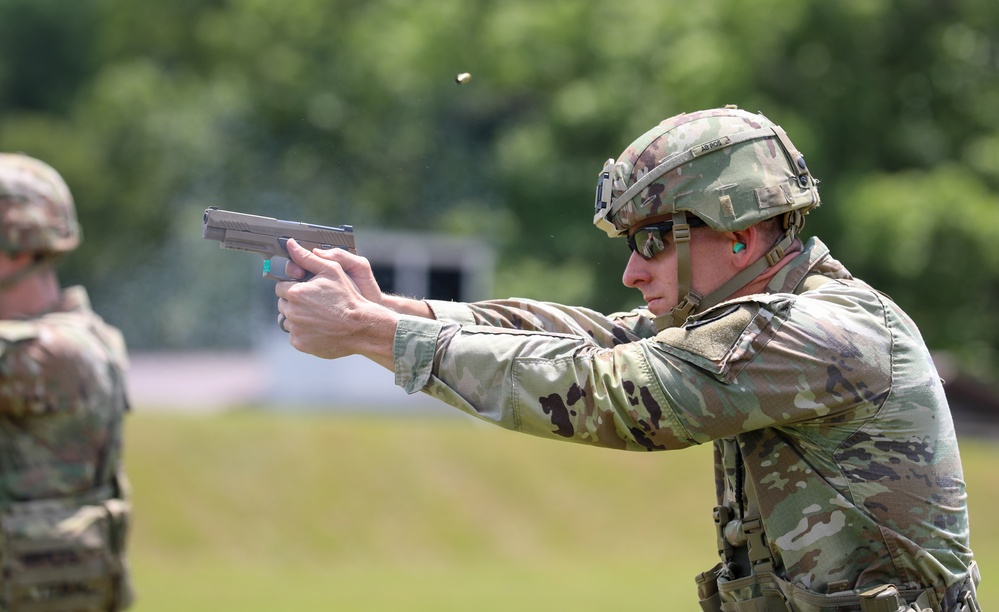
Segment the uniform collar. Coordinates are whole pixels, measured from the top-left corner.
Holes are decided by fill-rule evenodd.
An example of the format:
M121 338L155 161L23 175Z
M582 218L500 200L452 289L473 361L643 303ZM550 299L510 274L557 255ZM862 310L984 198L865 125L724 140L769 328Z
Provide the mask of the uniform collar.
M807 242L800 253L781 269L771 280L766 289L767 293L793 293L806 277L813 274L818 274L834 278L852 278L850 272L839 262L831 257L828 247L816 237L812 237Z

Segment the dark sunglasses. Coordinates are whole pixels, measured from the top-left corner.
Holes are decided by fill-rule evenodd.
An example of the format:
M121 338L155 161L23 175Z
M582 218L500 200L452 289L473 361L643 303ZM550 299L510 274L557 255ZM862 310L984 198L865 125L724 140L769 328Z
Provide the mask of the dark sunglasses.
M627 241L631 251L635 252L648 261L666 248L667 240L672 238L672 229L674 225L672 221L658 222L641 227L628 237ZM705 222L697 217L689 216L686 221L691 228L706 226Z

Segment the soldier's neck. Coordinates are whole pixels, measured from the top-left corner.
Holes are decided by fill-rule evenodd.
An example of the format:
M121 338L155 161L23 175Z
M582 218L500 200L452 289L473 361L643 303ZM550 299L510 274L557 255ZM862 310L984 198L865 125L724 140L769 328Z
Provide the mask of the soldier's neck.
M21 319L34 317L55 310L61 299L61 289L56 274L48 265L29 274L11 286L0 291L0 319Z

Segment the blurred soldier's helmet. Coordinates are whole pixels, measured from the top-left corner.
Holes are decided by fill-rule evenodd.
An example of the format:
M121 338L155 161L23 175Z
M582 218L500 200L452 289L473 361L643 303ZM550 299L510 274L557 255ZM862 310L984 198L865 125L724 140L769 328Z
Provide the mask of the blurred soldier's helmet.
M761 114L753 114L733 106L672 116L641 136L627 148L616 161L609 158L599 176L596 192L594 224L612 237L627 236L653 224L672 229L677 246L681 303L672 315L672 325L680 325L691 314L719 302L732 293L702 297L689 289L689 251L686 244L691 226L706 225L717 231L738 231L783 214L784 235L765 258L771 266L780 260L804 222L804 215L820 204L817 185L801 155L783 130Z
M46 163L23 154L13 153L0 153L0 250L8 253L27 252L56 255L76 249L81 240L81 230L78 223L73 199L68 187L58 172Z

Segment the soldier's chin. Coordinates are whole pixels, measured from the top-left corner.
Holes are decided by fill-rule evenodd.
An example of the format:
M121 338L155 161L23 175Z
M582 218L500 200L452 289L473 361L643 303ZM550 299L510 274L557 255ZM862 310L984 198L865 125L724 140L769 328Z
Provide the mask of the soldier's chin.
M653 298L647 302L647 306L650 312L656 316L660 316L669 312L672 306L668 304L661 298Z

